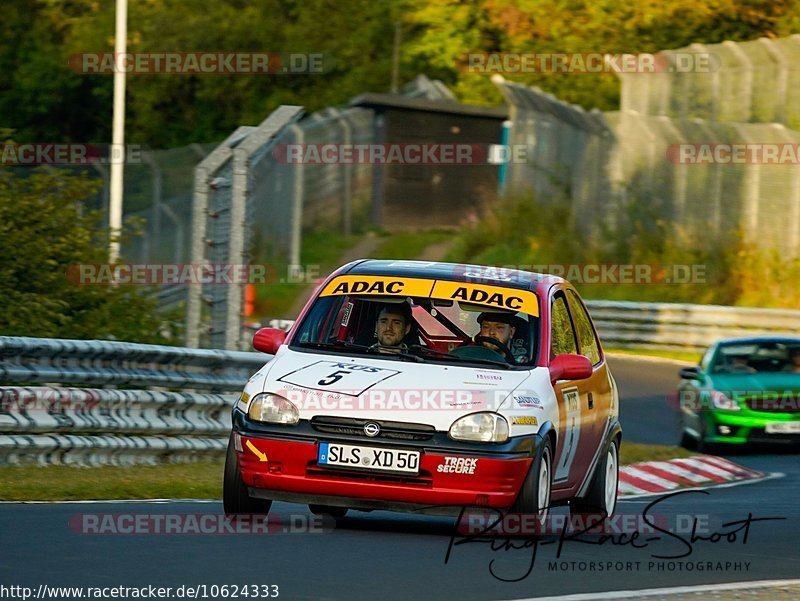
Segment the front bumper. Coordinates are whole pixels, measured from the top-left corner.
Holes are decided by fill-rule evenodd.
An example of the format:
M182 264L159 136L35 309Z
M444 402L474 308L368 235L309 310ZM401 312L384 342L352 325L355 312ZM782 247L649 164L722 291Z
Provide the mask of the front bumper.
M413 442L318 432L306 419L295 426L272 426L250 422L241 411L235 409L233 422L234 440L238 434L237 454L241 474L251 496L271 499L369 509L427 510L431 513L453 513L452 508L474 505L505 509L514 503L541 441L538 435L515 437L504 443L466 443L450 440L445 433L438 433L429 440ZM421 451L419 475L398 474L318 466L319 442L334 442ZM445 463L445 457L477 458L473 473L448 473L437 470ZM259 450L259 455L252 451L251 446Z
M727 411L720 410L703 412L700 417L705 421L706 441L711 443L736 444L760 444L764 443L793 444L800 445L800 433L785 432L775 433L766 431L768 425L777 423L784 424L800 422L800 415L785 413L758 412L749 410L735 411Z

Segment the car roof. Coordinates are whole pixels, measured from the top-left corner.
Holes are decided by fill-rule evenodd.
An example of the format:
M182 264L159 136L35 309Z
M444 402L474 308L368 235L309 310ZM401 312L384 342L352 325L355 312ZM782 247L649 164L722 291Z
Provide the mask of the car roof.
M755 344L767 342L778 342L796 344L800 344L800 336L797 336L789 334L783 335L778 334L776 335L767 335L747 337L735 337L718 340L715 344L719 346L733 344Z
M569 283L561 277L515 269L508 269L498 266L486 266L458 263L394 260L385 260L365 259L350 263L342 267L336 275L363 275L411 277L476 283L528 290L544 294L555 284Z

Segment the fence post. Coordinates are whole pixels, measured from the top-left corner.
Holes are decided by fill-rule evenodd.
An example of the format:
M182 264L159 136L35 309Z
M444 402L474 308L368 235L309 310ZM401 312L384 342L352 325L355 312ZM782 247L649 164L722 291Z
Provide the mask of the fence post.
M743 213L742 218L744 223L740 222L743 227L746 239L751 243L757 241L757 236L759 204L760 172L760 165L756 164L747 164L744 169L745 173L743 189ZM730 125L740 134L742 142L746 143L750 142L742 124L732 124Z
M302 226L303 210L304 182L304 162L300 161L294 165L293 174L291 223L289 249L289 262L292 267L299 266L301 259ZM296 144L301 145L304 143L304 130L299 126L295 124L290 126L290 128L294 135Z
M782 123L786 123L786 113L785 111L787 99L788 83L788 61L786 57L780 49L778 45L768 38L759 38L759 42L763 45L772 58L776 61L778 74L775 90L775 95L777 98L777 103L776 112L773 117L775 121Z
M250 134L255 128L248 126L240 126L196 166L194 174L190 262L197 265L205 262L208 200L212 177L232 156L231 147ZM187 309L185 343L188 348L199 348L200 336L202 300L202 289L201 285L189 286L187 302Z
M752 114L753 82L753 67L752 62L745 52L741 48L738 43L728 40L721 43L733 53L737 58L741 67L744 83L740 92L740 96L742 100L742 114L736 117L736 121L745 122L749 122Z
M250 162L251 155L273 139L283 128L299 119L303 113L303 108L299 106L283 105L274 110L244 141L232 150L233 170L233 183L230 216L230 232L228 242L228 262L233 264L248 263L248 250L245 246L247 226L246 219L246 209L251 185ZM241 327L244 290L245 282L238 282L228 284L226 300L224 335L224 347L228 350L236 350L241 340Z

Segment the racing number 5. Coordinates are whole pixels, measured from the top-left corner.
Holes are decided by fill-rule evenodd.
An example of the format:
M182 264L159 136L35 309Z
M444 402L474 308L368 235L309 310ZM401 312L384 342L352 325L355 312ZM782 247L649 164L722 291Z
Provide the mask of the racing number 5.
M350 374L352 372L340 370L333 373L318 381L318 385L326 386L334 384L340 380L346 375Z

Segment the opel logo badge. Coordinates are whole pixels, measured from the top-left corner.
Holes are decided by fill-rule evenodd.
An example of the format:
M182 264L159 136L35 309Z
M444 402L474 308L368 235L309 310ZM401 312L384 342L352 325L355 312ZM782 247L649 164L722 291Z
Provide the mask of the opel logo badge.
M377 436L380 432L380 426L376 423L370 422L364 425L364 430L365 434L369 437L373 437Z

